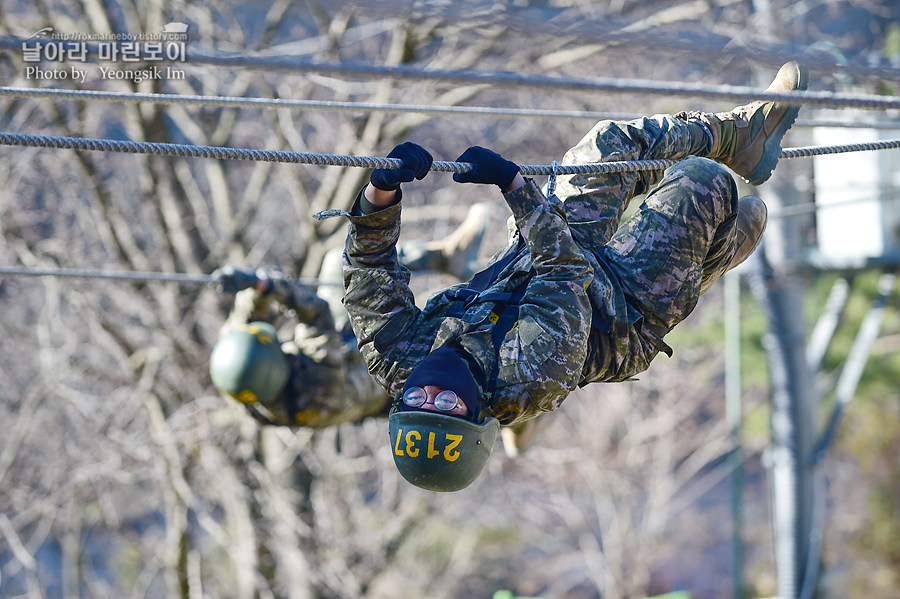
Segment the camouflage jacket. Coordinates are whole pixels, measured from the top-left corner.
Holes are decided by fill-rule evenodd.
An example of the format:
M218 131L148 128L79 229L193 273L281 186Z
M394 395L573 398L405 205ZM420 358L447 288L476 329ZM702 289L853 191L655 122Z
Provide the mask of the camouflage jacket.
M409 285L409 271L398 262L396 248L400 227L400 203L370 215L359 216L358 203L351 212L345 256L345 303L363 356L373 377L389 392L397 394L411 371L427 353L453 340L478 362L486 381L496 381L492 389L482 389L483 408L505 425L533 417L541 412L553 410L581 382L591 324L591 307L586 290L593 280L593 270L571 235L560 202L548 200L531 180L525 186L503 195L511 208L525 245L510 245L496 260L516 251L514 259L501 270L485 293L524 292L518 303L518 320L506 334L499 349L494 347L491 334L493 302L474 302L460 315L450 316L453 290L466 285L462 283L432 296L423 309L417 308Z
M646 369L659 351L672 355L655 315L642 313L641 302L626 293L625 277L634 278L611 259L609 244L632 197L647 193L663 176L662 170L559 176L555 195L548 199L533 182L504 195L526 246L517 250L514 243L493 260L500 260L509 252L518 251L516 258L499 273L489 291L525 290L517 324L506 334L498 353L492 345L488 318L494 306L489 303L475 303L460 317L450 315L454 287L431 297L423 310L417 310L408 286L409 273L397 263L395 247L400 229L400 204L395 205L362 217L353 206L345 254L345 304L371 374L386 389L396 395L411 370L429 351L456 339L497 382L488 399L487 410L506 425L555 409L575 386L599 381L612 382L627 380ZM563 164L646 159L677 159L700 153L686 121L663 114L627 122L600 121L564 156ZM697 289L660 302L664 309L685 316L696 302ZM668 257L667 232L664 225L655 234L649 258L665 264ZM627 237L620 242L640 243Z
M390 398L370 377L351 333L336 330L328 304L307 286L277 277L271 277L272 289L264 295L255 289L245 289L237 294L234 307L226 323L226 328L253 321L271 321L290 312L297 318L292 340L282 343L282 349L289 361L291 374L285 390L265 406L255 405L248 406L249 412L261 421L280 425L322 427L353 421L384 412Z

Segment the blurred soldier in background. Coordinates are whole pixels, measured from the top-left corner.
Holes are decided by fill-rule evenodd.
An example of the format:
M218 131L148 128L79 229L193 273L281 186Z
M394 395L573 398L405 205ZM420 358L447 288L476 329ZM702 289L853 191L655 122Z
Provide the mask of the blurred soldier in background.
M395 248L400 232L401 184L426 177L433 159L425 149L407 141L388 154L403 161L400 170L375 169L348 214L350 224L345 253L345 304L370 373L396 399L388 421L393 455L399 471L409 482L429 490L450 491L464 488L478 476L491 452L500 425L511 426L512 437L530 435L535 416L556 410L573 389L590 383L624 381L645 370L659 352L672 354L663 337L689 314L711 284L750 255L759 242L766 223L766 206L755 196L738 197L736 183L723 164L754 185L767 181L781 154L781 139L797 117L799 105L780 101L757 101L723 113L684 113L643 118L627 122L601 121L567 152L563 164L655 159L680 160L666 170L561 176L555 193L548 197L511 162L486 148L471 147L456 160L473 164L471 171L453 175L456 182L498 185L512 211L517 231L514 242L470 281L434 295L420 311L408 286L409 272L397 261ZM806 89L808 73L796 63L787 63L766 91L775 93ZM648 193L636 213L619 228L621 217L633 196Z
M241 269L227 264L213 273L220 292L236 294L235 303L210 357L210 373L216 388L242 403L253 417L265 424L318 427L356 421L368 416L384 414L390 398L368 373L349 324L346 310L342 304L342 247L327 253L321 267L319 291L272 268ZM473 274L488 215L487 204L475 204L464 222L447 238L434 242L407 242L399 248L400 259L412 270L443 272L464 281ZM293 338L283 343L279 342L273 322L285 316L295 319Z

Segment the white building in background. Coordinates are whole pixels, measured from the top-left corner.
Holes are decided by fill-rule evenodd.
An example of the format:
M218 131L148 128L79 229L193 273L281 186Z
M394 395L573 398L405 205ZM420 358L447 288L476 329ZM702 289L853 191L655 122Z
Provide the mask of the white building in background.
M827 268L859 267L874 259L892 261L900 264L900 149L890 149L815 156L813 160L818 248L815 260ZM900 138L900 129L866 129L843 127L818 127L813 130L813 145L820 146L873 142ZM888 119L887 114L868 111L844 111L839 118L851 122L868 122ZM900 118L894 117L894 122L900 122Z

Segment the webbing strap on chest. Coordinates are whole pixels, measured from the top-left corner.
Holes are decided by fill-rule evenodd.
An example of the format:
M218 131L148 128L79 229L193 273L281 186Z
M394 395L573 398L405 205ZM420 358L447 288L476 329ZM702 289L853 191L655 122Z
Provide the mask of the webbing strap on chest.
M454 301L449 310L448 315L456 317L461 316L469 306L475 303L493 302L504 305L516 302L524 295L524 290L512 292L495 292L485 293L501 272L517 258L520 250L524 245L524 240L520 237L518 243L502 258L475 274L471 280L464 287L448 290L444 295Z
M491 327L491 340L495 353L495 361L499 356L500 347L506 335L515 325L518 319L519 303L524 296L526 287L510 292L486 292L502 271L517 258L525 242L520 238L516 246L501 259L476 274L466 286L448 291L446 296L455 300L448 312L448 316L461 317L468 307L475 303L493 302L494 306L488 317ZM489 381L485 381L490 389L499 373L495 369Z

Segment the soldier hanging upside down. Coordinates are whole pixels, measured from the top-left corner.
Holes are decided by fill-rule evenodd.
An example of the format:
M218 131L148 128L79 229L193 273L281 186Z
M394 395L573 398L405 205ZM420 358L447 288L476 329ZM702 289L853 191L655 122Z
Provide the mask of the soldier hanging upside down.
M408 286L409 272L397 260L401 205L400 184L425 177L433 159L425 149L409 142L397 146L389 156L402 159L403 169L374 171L348 214L350 224L344 257L345 306L370 374L395 399L389 419L392 455L401 474L414 485L442 492L466 488L483 469L501 425L523 434L538 415L556 410L573 389L590 383L624 381L645 370L659 352L672 354L663 338L696 307L699 296L724 273L746 259L758 244L766 223L766 206L755 196L738 197L736 183L723 164L754 185L767 181L778 160L781 140L797 116L799 106L769 101L740 106L727 113L685 113L648 117L628 122L601 121L564 157L563 164L655 159L681 160L665 172L638 172L564 176L549 198L511 162L485 148L471 147L456 160L473 164L472 171L453 175L456 182L498 185L513 214L517 230L514 241L467 284L457 285L433 296L420 311ZM807 72L794 62L783 66L766 92L785 92L806 89ZM616 229L631 197L648 194L635 214Z
M337 248L325 256L318 279L326 284L316 290L273 269L246 270L227 265L213 273L221 292L236 293L234 305L210 357L210 375L217 388L241 402L255 419L265 424L292 426L325 427L385 413L391 398L369 375L349 325L347 312L341 304L342 248ZM401 260L411 269L443 272L463 280L472 275L487 221L487 205L473 205L466 219L452 235L435 242L407 242L401 245ZM289 312L296 321L292 340L281 343L272 322Z

